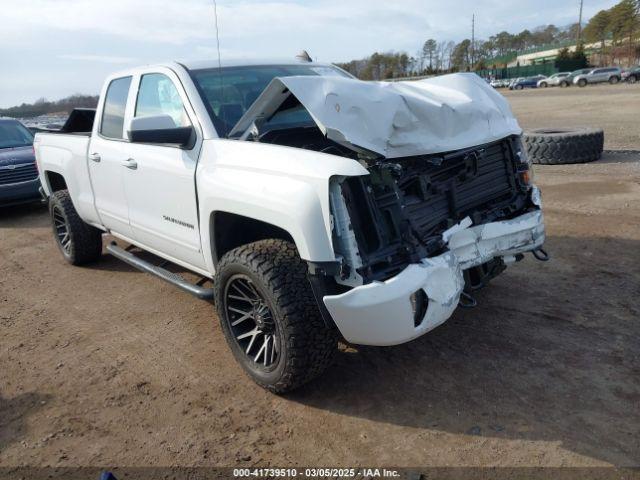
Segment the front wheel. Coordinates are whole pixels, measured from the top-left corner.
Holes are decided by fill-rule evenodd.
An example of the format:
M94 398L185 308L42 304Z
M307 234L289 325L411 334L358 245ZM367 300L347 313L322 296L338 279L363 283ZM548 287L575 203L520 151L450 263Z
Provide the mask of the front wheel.
M60 190L52 194L49 200L49 209L56 243L66 261L74 265L81 265L95 261L100 258L102 250L102 232L83 221L78 214L67 190Z
M545 82L542 82L540 85L541 88L547 88L548 86L549 85Z
M522 90L523 88L523 86L521 85L516 85L514 88L517 90Z
M561 82L560 85L561 88L564 88L569 87L569 83L567 82Z
M627 82L631 84L635 84L638 80L636 76L632 75L628 77Z
M609 79L609 83L613 85L613 84L617 84L620 80L620 78L618 77L614 76Z
M337 350L337 336L334 330L325 325L315 301L307 275L307 266L299 257L297 250L292 243L276 239L269 239L239 247L224 255L219 265L214 284L216 307L222 330L235 358L254 381L271 392L282 393L295 389L319 375L330 365Z
M580 79L578 82L578 86L581 87L585 87L587 85L587 81L584 79Z

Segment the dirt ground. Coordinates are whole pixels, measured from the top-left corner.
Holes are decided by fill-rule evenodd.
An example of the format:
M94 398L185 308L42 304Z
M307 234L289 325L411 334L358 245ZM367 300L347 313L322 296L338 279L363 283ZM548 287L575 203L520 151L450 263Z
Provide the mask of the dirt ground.
M448 322L415 342L391 348L362 348L340 352L336 365L317 381L286 397L273 396L252 383L235 363L221 333L212 305L195 299L108 256L91 268L74 268L64 263L54 245L46 210L38 206L0 210L0 465L257 466L344 466L356 464L372 466L553 466L640 465L640 126L640 85L506 93L524 127L604 125L607 148L637 152L606 153L601 161L587 165L536 167L537 181L542 188L551 261L543 264L530 257L509 269L478 295L478 308L457 311Z

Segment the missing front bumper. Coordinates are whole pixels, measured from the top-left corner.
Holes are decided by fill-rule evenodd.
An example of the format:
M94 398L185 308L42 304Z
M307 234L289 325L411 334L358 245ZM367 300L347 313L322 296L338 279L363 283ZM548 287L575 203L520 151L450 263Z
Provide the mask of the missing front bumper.
M415 339L446 321L456 308L464 285L463 271L486 262L496 257L510 256L540 248L544 242L545 236L542 210L535 210L510 220L495 222L459 230L451 234L448 240L449 251L437 257L423 259L421 263L411 264L396 276L383 282L378 281L358 287L339 295L323 296L323 302L344 338L351 343L369 345L395 345ZM414 311L410 300L411 294L422 288L429 298L427 311L421 322L414 322Z

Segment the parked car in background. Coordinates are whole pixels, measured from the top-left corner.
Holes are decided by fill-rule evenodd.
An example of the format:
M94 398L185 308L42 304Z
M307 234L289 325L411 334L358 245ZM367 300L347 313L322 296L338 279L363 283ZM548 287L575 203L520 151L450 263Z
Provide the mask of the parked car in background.
M512 90L520 90L526 88L538 88L538 82L546 78L544 75L538 75L536 76L523 78L516 81L508 87Z
M30 202L40 198L39 188L40 186L33 148L33 135L28 128L16 120L0 118L0 207L20 203Z
M571 72L560 72L555 74L554 74L549 77L539 80L537 85L539 88L543 88L555 86L559 86L561 81L567 77L571 75Z
M509 79L495 79L490 82L491 86L495 88L505 88L509 86L513 80Z
M587 74L593 70L593 68L582 68L584 69L579 69L574 71L568 76L560 80L559 86L565 88L563 87L568 87L573 84L573 80L579 75Z
M592 69L589 73L578 75L573 79L573 83L581 87L583 87L589 84L603 83L607 82L613 84L620 82L622 75L622 70L618 67L607 67L605 68L600 68Z
M516 83L525 79L525 77L516 77L518 78L511 79L508 84L507 87L510 89L514 88L513 87Z
M636 66L622 72L621 77L622 81L626 81L628 83L635 83L639 81L640 81L640 66Z

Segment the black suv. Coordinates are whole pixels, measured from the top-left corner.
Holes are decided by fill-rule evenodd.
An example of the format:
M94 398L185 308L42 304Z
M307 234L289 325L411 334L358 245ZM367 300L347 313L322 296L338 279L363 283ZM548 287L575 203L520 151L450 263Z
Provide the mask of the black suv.
M624 71L622 74L622 80L627 82L630 83L635 83L639 81L640 81L640 66L636 66Z

